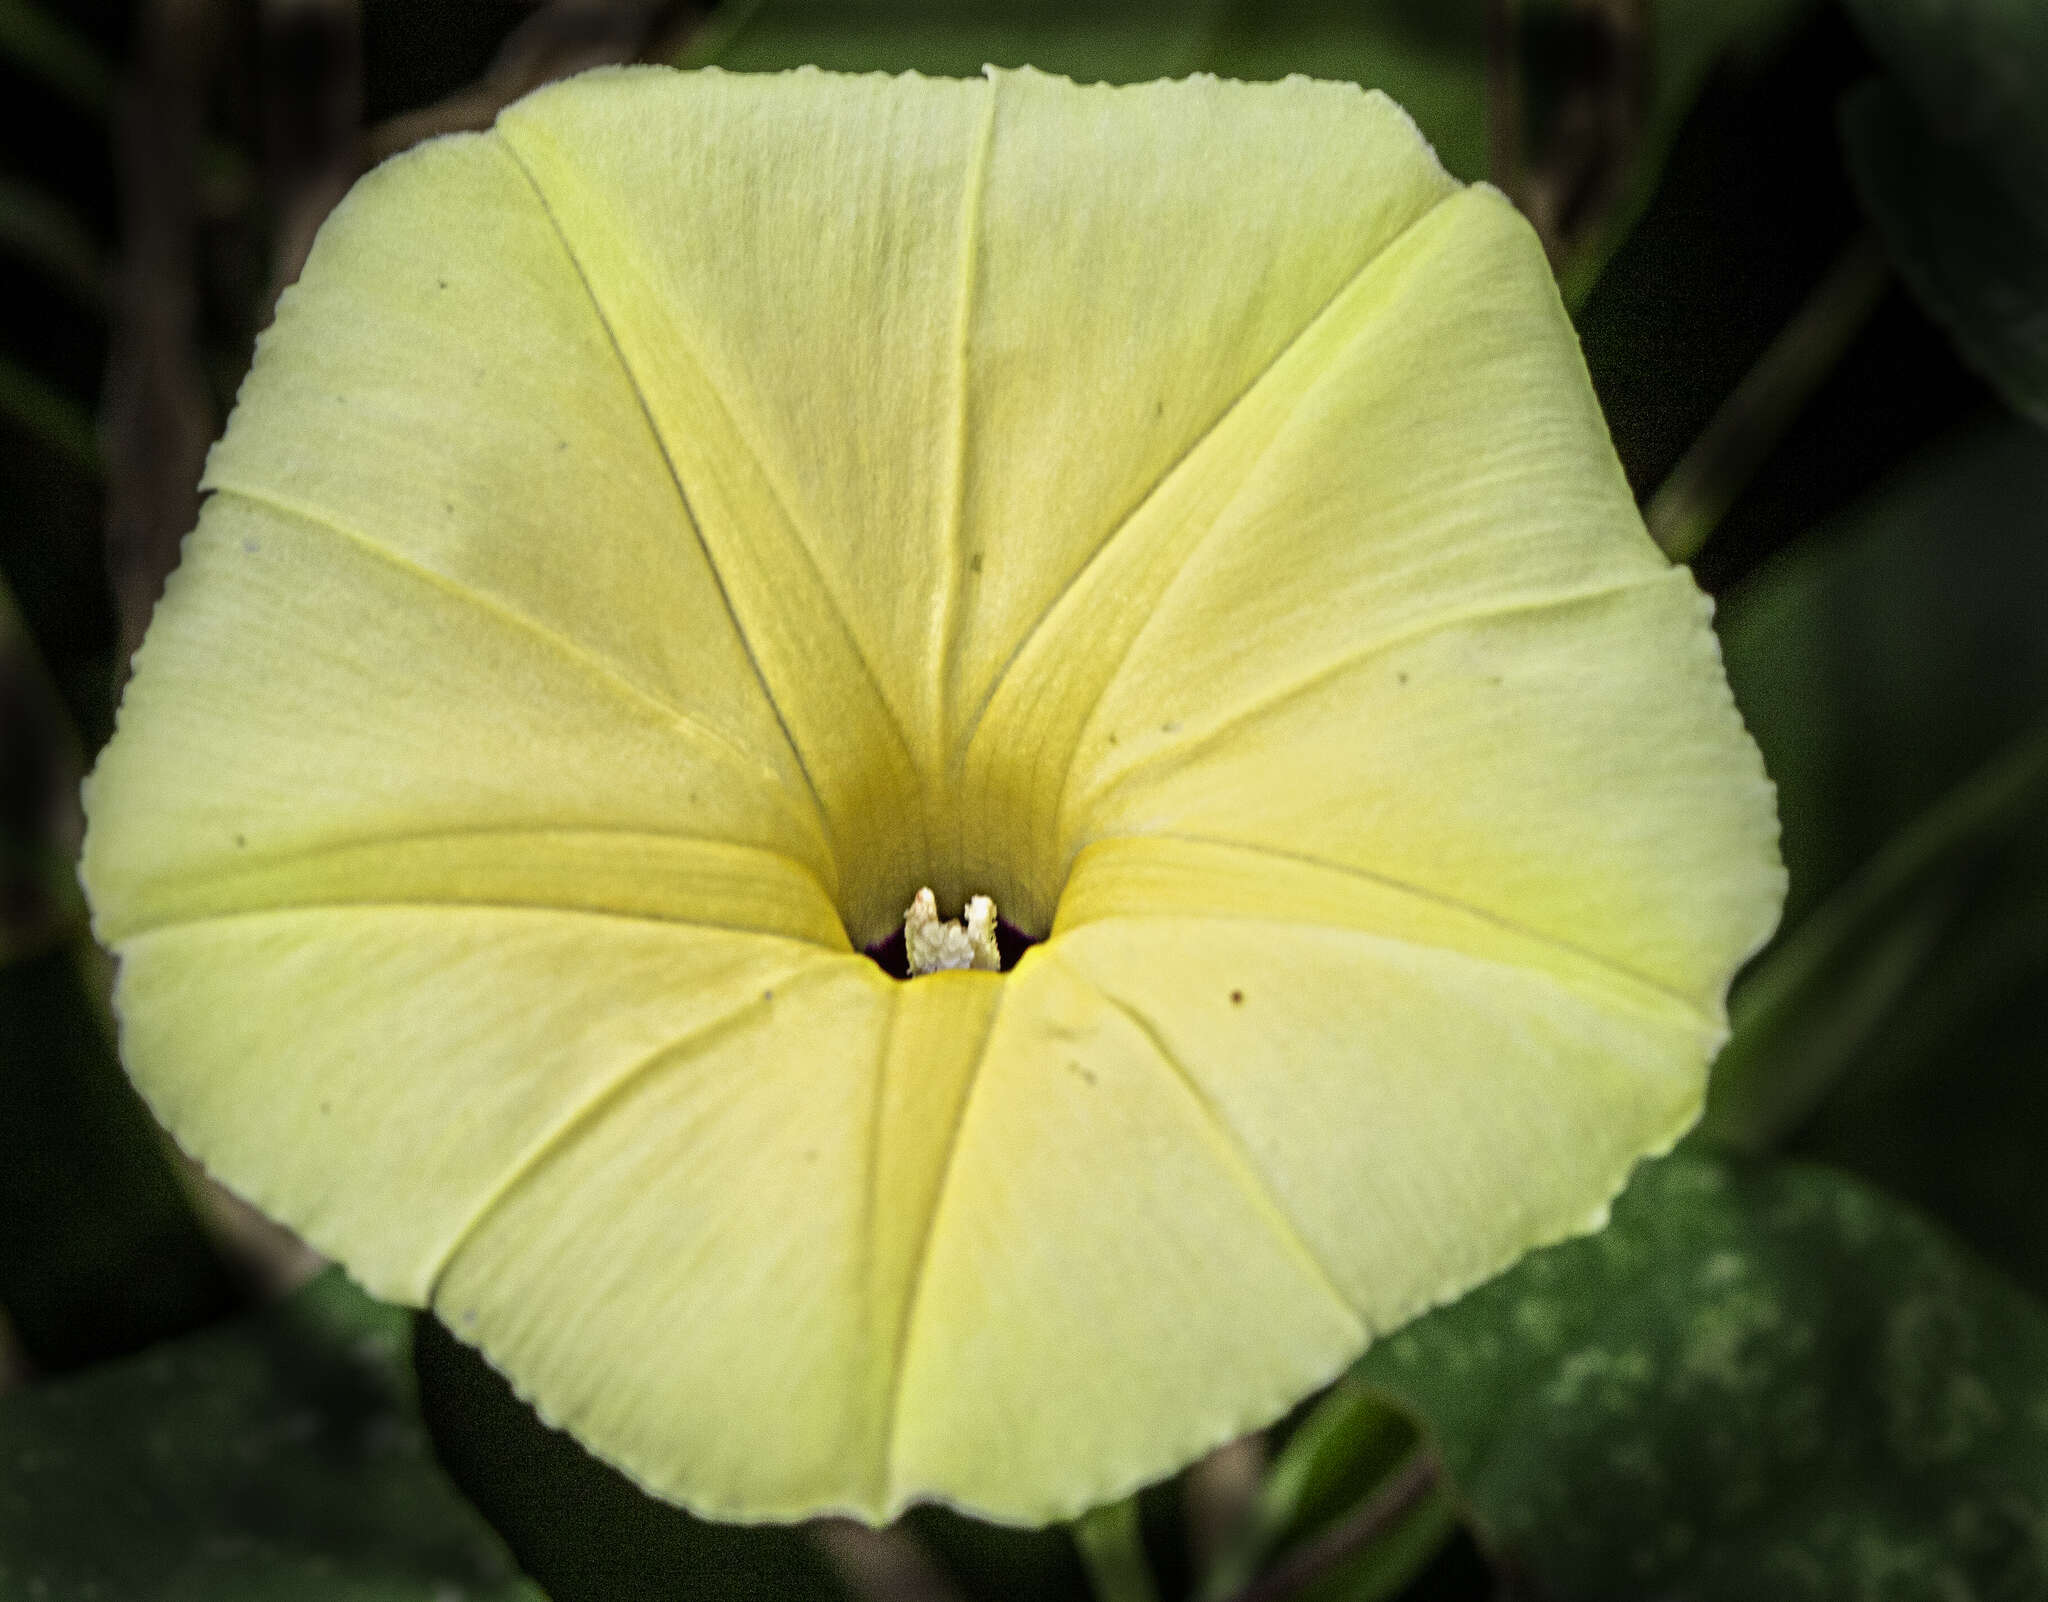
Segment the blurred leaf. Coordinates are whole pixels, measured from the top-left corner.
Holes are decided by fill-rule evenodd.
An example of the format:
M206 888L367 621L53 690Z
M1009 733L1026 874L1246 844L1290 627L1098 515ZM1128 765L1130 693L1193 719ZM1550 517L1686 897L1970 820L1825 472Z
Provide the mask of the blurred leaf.
M1067 1602L1087 1596L1087 1581L1074 1545L1065 1528L1028 1529L989 1524L934 1504L907 1511L902 1523L954 1577L964 1592L978 1602Z
M1649 80L1641 127L1614 204L1560 270L1560 286L1567 303L1576 307L1585 297L1654 195L1678 133L1716 66L1731 58L1755 60L1776 45L1813 9L1813 0L1648 0ZM1558 6L1563 0L1537 0L1536 10Z
M2019 423L1997 418L1942 442L1903 467L1835 522L1808 536L1722 599L1718 621L1730 684L1778 789L1791 894L1785 923L1787 933L1866 861L2048 712L2048 441Z
M88 110L104 111L111 103L114 79L112 69L88 42L31 0L0 0L0 56L29 76L42 80Z
M2034 0L1851 0L1850 9L1892 80L1866 85L1845 106L1844 131L1856 184L1909 284L1965 355L2023 414L2048 427L2048 146L2048 9Z
M233 1288L171 1170L156 1130L115 1060L110 1020L81 968L92 954L71 864L80 826L77 792L84 759L47 673L4 585L0 583L0 1300L24 1352L40 1369L59 1370L127 1353L217 1318L234 1303Z
M490 1532L435 1468L414 1409L406 1360L407 1315L364 1298L335 1269L270 1311L75 1379L28 1388L0 1404L0 1595L65 1602L92 1597L160 1602L541 1602L536 1590L518 1578Z
M1128 1498L1094 1508L1072 1524L1072 1535L1097 1602L1158 1602L1159 1592L1146 1552L1137 1499Z
M28 1357L42 1370L60 1370L119 1356L214 1320L234 1306L234 1289L170 1168L154 1126L121 1073L101 1010L87 990L75 949L61 945L0 968L0 1300Z
M1995 168L1966 147L1935 135L1904 93L1891 83L1871 82L1851 95L1844 106L1843 130L1855 182L1902 275L1932 316L1946 328L1966 361L1993 383L2017 411L2048 428L2048 214L2030 214L1998 180ZM2036 186L2048 191L2048 141L2037 152ZM2038 92L2048 102L2048 73Z
M34 374L0 354L0 414L12 419L41 445L64 456L75 465L97 473L101 462L94 420L84 407L52 388Z
M820 1549L798 1526L712 1524L647 1496L620 1473L590 1456L567 1435L544 1425L476 1351L455 1339L437 1320L423 1314L415 1322L414 1359L424 1417L441 1463L501 1535L519 1563L558 1602L833 1602L850 1602L849 1594Z
M1731 683L1778 786L1791 891L1784 931L1737 986L1732 1039L1711 1090L1710 1133L1752 1143L1796 1126L1795 1148L1870 1176L1929 1207L2030 1284L2048 1292L2048 1194L2040 1182L2041 1132L2048 1124L2048 835L2043 835L2038 731L2048 717L2048 440L2023 423L2000 418L1931 450L1837 523L1784 554L1725 599L1721 630Z
M1946 142L1968 148L1998 174L2010 197L2048 225L2048 188L2042 176L2048 165L2048 9L2035 0L1848 0L1848 9L1892 76L1907 90L1933 133Z
M88 308L100 310L106 298L106 265L101 251L83 222L68 206L28 185L0 175L0 248L32 264Z
M1860 335L1889 288L1890 275L1882 247L1867 231L1853 239L1692 443L1643 509L1649 532L1672 562L1691 563Z
M1604 1233L1536 1253L1507 1275L1376 1345L1357 1370L1425 1417L1487 1545L1538 1594L1585 1602L1653 1596L1697 1602L1959 1596L2024 1599L2048 1594L2048 1544L2040 1539L2048 1492L2048 1313L1918 1217L1850 1179L1816 1168L1743 1169L1680 1154L1641 1169Z
M1085 81L1135 82L1202 72L1256 81L1299 73L1382 88L1411 113L1449 170L1468 181L1489 177L1485 6L1425 0L1174 0L1124 11L1093 11L1064 0L737 0L722 7L693 39L680 64L769 71L808 63L843 71L916 70L935 75L975 76L985 63L1034 66ZM1650 0L1647 19L1650 65L1637 134L1615 187L1621 198L1573 253L1564 275L1568 299L1583 295L1654 189L1672 140L1715 65L1732 53L1761 53L1811 7L1812 0ZM1570 107L1583 75L1599 77L1611 67L1597 46L1551 59L1539 50L1528 63L1539 124L1560 102ZM1528 0L1520 9L1525 35L1539 40L1606 13L1579 0ZM1532 131L1539 161L1571 138L1546 125Z
M82 830L78 789L84 769L83 753L36 646L4 580L0 580L0 967L42 949L84 926L84 906L71 866Z
M1419 1466L1427 1450L1419 1426L1373 1386L1353 1376L1336 1385L1302 1420L1264 1478L1240 1541L1220 1561L1201 1590L1204 1602L1222 1602L1243 1590L1263 1571L1308 1557L1318 1577L1295 1595L1315 1602L1373 1602L1396 1595L1420 1574L1455 1532L1458 1513L1448 1488L1435 1480L1391 1519L1375 1520L1376 1502L1392 1483ZM1348 1552L1336 1551L1364 1513L1370 1536Z
M2048 719L1902 832L1771 954L1746 981L1734 1012L1734 1037L1716 1064L1702 1134L1724 1146L1753 1153L1768 1149L1801 1123L1854 1063L1880 1074L1901 1043L1893 1021L1901 1009L1946 1013L1939 1028L1920 1023L1931 1065L1953 1052L1953 1037L1983 1006L1995 1004L2015 978L2048 968L2048 856L2029 847L2048 811ZM1941 971L1965 982L1934 985ZM2000 905L2019 915L2009 920L1997 914Z

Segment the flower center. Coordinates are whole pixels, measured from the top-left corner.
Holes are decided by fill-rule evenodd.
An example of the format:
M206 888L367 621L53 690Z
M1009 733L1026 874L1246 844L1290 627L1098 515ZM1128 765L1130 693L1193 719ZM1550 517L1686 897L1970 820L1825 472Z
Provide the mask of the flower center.
M918 890L904 917L905 950L909 975L915 977L940 971L972 969L999 971L1003 965L996 937L997 912L992 898L979 894L968 899L962 920L940 920L934 892L928 887Z

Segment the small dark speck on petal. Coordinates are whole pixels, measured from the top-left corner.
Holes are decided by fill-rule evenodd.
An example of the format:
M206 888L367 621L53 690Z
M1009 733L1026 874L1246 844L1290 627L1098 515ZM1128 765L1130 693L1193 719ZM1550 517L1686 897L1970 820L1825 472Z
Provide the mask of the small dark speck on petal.
M569 443L565 440L558 440L556 448L558 452L567 450Z
M969 564L969 572L979 575L983 569L983 557L979 552L971 557Z
M1110 746L1114 746L1118 744L1118 736L1113 732L1107 733L1107 742Z
M444 512L450 515L453 515L455 508L452 501L444 501Z
M1494 675L1489 675L1487 681L1491 686L1498 687L1504 685L1504 676L1496 674Z
M1233 989L1230 993L1229 1000L1234 1005L1241 1005L1244 1000L1244 994L1242 990Z
M260 542L252 538L246 538L241 541L243 551L254 554L260 550Z
M1162 725L1161 733L1172 734L1179 731L1181 724L1177 719L1166 723Z
M1397 671L1397 682L1404 685L1409 682L1409 675L1406 670Z
M233 837L234 846L239 849L246 847L246 838L244 834L237 832Z
M323 1099L320 1103L320 1110L323 1115L331 1113L332 1107L331 1101Z
M1097 1083L1097 1077L1095 1073L1076 1061L1069 1061L1067 1065L1069 1071L1077 1075L1086 1083L1092 1086Z
M762 998L764 1002L772 1002L774 993L772 989L765 989L762 994Z
M444 278L437 280L437 288L444 290L448 287L448 281Z
M1154 412L1155 418L1163 418L1165 409L1164 400L1155 402L1155 408Z

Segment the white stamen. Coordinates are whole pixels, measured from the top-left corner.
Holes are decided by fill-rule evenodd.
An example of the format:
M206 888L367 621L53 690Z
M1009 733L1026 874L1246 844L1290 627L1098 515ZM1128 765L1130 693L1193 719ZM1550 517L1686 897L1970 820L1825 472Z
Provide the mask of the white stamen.
M933 890L921 887L906 912L904 925L909 972L913 977L945 970L1000 970L1001 962L996 939L996 907L988 895L976 895L967 902L964 920L940 921Z

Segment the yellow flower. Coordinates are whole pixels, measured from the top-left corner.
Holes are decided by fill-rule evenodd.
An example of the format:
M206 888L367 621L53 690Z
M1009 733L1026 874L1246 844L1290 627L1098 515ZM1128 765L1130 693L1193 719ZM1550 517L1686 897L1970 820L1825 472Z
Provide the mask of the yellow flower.
M1395 105L1346 85L1191 81L1109 90L1023 72L970 81L641 71L593 73L381 167L342 204L261 346L91 791L85 878L119 976L126 1060L165 1124L216 1173L392 1300L430 1306L554 1420L655 1492L717 1517L886 1516L923 1497L1018 1521L1073 1514L1278 1414L1388 1329L1547 1241L1595 1226L1633 1163L1693 1121L1732 969L1772 926L1781 889L1769 789L1726 691L1703 597L1645 538L1535 239L1496 192L1451 181ZM1039 943L1012 968L893 979L867 959L928 884L947 918L980 893Z

